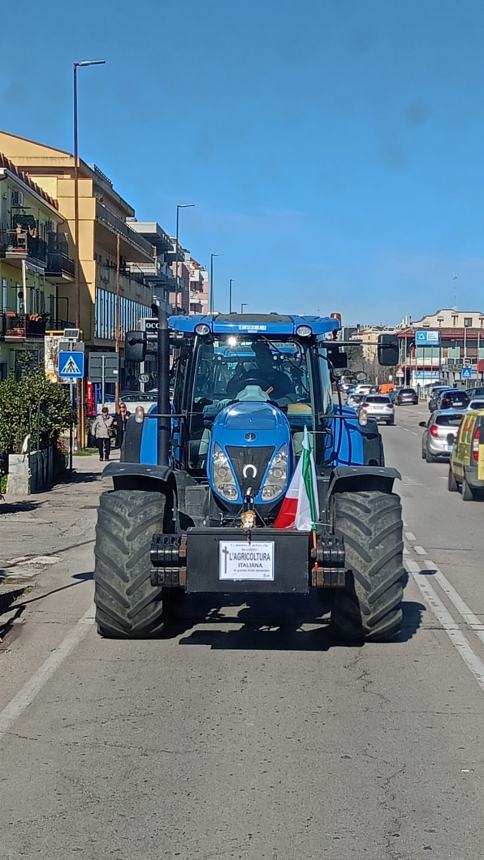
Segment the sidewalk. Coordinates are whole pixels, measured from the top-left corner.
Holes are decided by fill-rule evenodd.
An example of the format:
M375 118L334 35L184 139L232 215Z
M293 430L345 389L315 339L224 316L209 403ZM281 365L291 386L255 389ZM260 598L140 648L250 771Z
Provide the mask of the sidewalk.
M64 480L48 491L22 498L10 496L7 502L0 502L0 638L7 622L9 609L26 590L42 583L42 573L59 571L62 575L66 568L66 554L94 541L93 529L100 493L109 487L109 482L102 480L101 475L104 465L94 453L92 456L74 457L74 471L72 476L67 472ZM117 459L119 454L116 450L113 459Z

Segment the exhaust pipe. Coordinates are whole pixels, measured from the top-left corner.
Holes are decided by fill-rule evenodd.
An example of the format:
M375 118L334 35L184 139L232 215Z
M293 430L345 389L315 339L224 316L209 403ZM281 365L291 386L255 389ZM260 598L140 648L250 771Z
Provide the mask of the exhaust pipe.
M170 357L170 350L169 331L166 313L158 308L158 336L157 345L158 385L157 408L158 415L157 422L157 461L159 466L169 466L169 461L171 426L171 414L169 385L170 373L169 361Z

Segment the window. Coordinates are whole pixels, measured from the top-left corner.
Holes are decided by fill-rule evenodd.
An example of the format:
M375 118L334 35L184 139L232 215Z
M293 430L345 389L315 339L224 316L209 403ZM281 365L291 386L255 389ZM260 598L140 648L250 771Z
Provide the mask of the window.
M464 327L472 327L473 322L473 318L471 317L465 317L464 320Z
M4 311L9 309L8 280L5 276L2 280L1 306Z

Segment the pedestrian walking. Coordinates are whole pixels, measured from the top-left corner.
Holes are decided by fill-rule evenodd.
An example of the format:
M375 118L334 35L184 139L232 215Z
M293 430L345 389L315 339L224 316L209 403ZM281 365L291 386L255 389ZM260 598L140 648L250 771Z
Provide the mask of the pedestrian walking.
M103 407L100 415L97 416L92 427L92 434L95 438L97 447L99 451L100 461L109 460L110 448L110 442L111 438L114 434L113 423L113 417L109 415L109 411L107 407Z
M116 447L121 448L128 420L131 414L124 403L120 403L119 408L119 412L114 415L113 426L116 436Z

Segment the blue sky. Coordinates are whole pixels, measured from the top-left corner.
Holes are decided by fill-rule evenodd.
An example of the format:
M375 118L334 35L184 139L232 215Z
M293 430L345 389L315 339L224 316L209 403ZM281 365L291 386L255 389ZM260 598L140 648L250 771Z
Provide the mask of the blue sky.
M414 318L445 305L484 309L484 6L480 0L217 0L145 0L137 5L123 0L84 0L74 20L73 4L52 0L42 8L30 1L23 5L22 26L7 26L0 32L0 128L63 148L72 148L71 61L102 56L108 65L80 71L80 148L83 159L98 164L135 208L139 218L154 219L173 232L176 202L195 202L197 207L182 213L182 241L206 265L211 251L223 254L216 261L215 306L227 310L228 278L234 278L234 297L255 311L318 312L343 311L345 322L393 322L410 313Z

